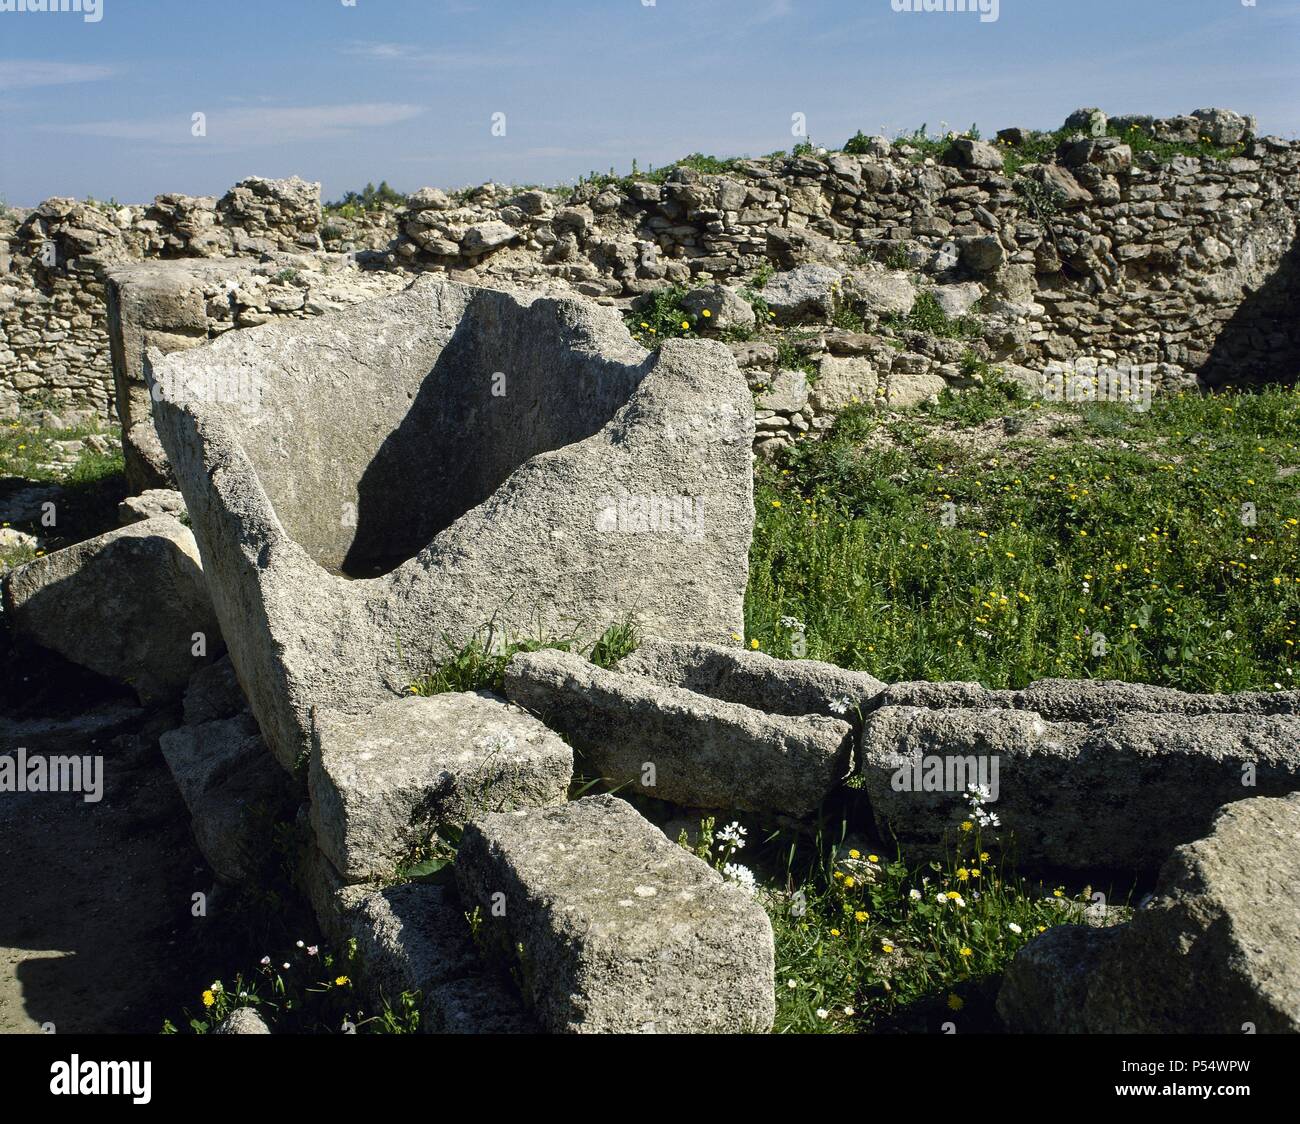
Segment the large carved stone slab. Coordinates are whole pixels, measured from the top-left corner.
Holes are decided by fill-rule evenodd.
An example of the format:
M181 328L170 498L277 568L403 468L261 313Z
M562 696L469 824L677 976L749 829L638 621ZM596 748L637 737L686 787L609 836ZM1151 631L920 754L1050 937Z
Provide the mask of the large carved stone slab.
M644 634L723 643L740 630L752 521L752 399L729 350L711 341L669 341L651 355L634 344L614 311L579 301L472 288L425 276L401 293L316 318L236 332L190 352L146 354L159 434L187 502L215 605L242 685L276 758L289 767L307 751L313 707L360 713L405 688L426 663L465 642L490 621L515 633L596 636L611 624L633 621Z

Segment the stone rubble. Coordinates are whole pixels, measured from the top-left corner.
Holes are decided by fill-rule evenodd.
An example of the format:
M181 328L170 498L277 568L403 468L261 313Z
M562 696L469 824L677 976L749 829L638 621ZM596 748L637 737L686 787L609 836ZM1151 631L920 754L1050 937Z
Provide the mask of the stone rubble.
M1097 109L1071 115L1077 134L1049 156L1006 175L1007 142L1025 139L1025 130L1004 129L997 144L959 137L941 164L905 144L873 139L860 151L735 160L716 175L678 164L661 183L631 177L555 191L484 186L451 195L430 187L414 193L401 205L346 218L322 215L318 185L251 177L219 199L162 194L151 205L119 207L55 198L0 221L0 417L38 395L107 412L112 399L127 430L143 415L122 401L122 382L140 384L140 335L114 327L112 277L144 264L180 272L196 267L215 280L178 325L148 325L158 335L194 341L278 317L304 317L405 283L413 272L433 270L470 283L546 286L625 307L668 285L688 289L687 307L715 312L712 334L748 325L746 292L762 268L779 271L759 286L780 322L800 331L809 320L823 338L807 355L814 365L834 350L832 316L849 309L875 332L883 315L906 315L917 292L930 291L949 314L976 316L980 332L969 341L910 332L872 364L885 404L924 400L943 389L977 385L959 361L967 349L979 360L1039 373L1051 360L1156 363L1156 390L1267 378L1291 367L1300 344L1287 314L1295 269L1289 253L1300 211L1300 143L1255 135L1253 120L1223 109L1207 109L1177 118L1117 117L1110 123L1154 137L1237 146L1227 159L1181 155L1163 163L1114 137L1093 137ZM810 418L800 411L765 440L791 441ZM136 464L135 487L165 485Z
M998 835L1020 868L1153 870L1178 845L1203 834L1217 808L1230 801L1300 789L1300 717L1233 713L1190 714L1164 711L1124 714L1096 721L1055 722L1036 711L991 708L929 709L888 705L874 711L864 725L859 767L881 838L896 838L907 853L933 849L970 815L964 789L978 783L995 790L986 806L1001 819ZM935 763L968 765L959 784L933 788L942 774ZM923 780L931 768L935 781Z

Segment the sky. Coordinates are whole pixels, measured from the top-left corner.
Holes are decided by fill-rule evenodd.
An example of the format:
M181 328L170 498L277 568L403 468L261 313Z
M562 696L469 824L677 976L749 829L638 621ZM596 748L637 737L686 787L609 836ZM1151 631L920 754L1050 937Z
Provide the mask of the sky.
M1257 115L1261 132L1292 138L1300 134L1300 0L997 0L995 13L894 11L904 0L76 0L99 12L5 10L60 0L0 0L0 201L25 207L53 194L145 203L164 191L216 196L247 175L316 179L328 200L383 178L402 191L483 183L567 183L593 171L645 169L696 151L722 156L763 154L793 146L801 119L812 142L836 147L858 130L892 136L916 128L1056 128L1075 107L1167 115L1215 105Z

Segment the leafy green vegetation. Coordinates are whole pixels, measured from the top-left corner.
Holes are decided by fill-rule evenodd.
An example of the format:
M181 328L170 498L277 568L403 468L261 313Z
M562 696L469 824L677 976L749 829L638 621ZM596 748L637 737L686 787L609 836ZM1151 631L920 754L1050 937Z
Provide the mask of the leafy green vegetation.
M428 696L451 691L493 690L499 694L504 693L504 671L511 658L517 653L551 649L569 652L580 652L598 666L610 668L634 650L640 641L635 626L629 623L610 626L591 646L582 646L576 638L513 638L490 623L431 671L416 678L409 688L411 695Z
M275 1033L369 1033L396 1034L417 1033L420 1025L420 993L404 992L393 1001L383 1000L381 1012L367 1016L354 980L365 972L353 940L336 954L325 947L299 940L289 952L264 957L253 971L237 973L228 987L219 978L201 991L196 1011L185 1010L179 1027L169 1019L164 1021L163 1034L177 1034L185 1030L198 1034L210 1033L237 1008L252 1008Z
M1109 123L1105 134L1129 144L1134 156L1149 152L1158 162L1165 163L1179 156L1225 160L1241 155L1245 146L1240 143L1229 146L1214 145L1207 137L1193 143L1183 142L1157 141L1135 124L1125 130ZM1023 143L1014 146L1004 141L997 142L1006 149L1004 162L1005 174L1015 176L1025 165L1050 159L1064 141L1077 134L1081 130L1062 128L1054 131L1029 133Z
M778 657L792 654L784 617L804 622L808 656L871 672L884 679L978 680L991 687L1017 687L1042 677L1114 678L1201 691L1268 690L1293 684L1300 597L1300 504L1292 477L1299 471L1300 393L1276 388L1252 394L1158 396L1147 412L1108 402L1046 407L996 385L958 396L946 392L935 409L892 418L857 409L844 413L827 440L796 443L780 466L761 470L746 612L747 639Z
M41 538L41 548L0 546L0 572L90 535L101 533L116 525L116 505L125 495L124 467L117 430L94 423L54 430L19 420L0 424L0 496L22 489L33 483L58 484L64 488L55 513L57 522L51 527L35 522L13 528ZM82 440L95 435L107 438L108 452L101 452L85 444L70 464L57 443Z
M975 317L966 315L952 319L945 313L934 293L925 290L918 294L911 310L905 315L892 314L882 318L882 325L889 330L899 332L911 330L924 332L942 338L967 338L977 336L981 333L981 325Z
M696 152L661 167L641 170L634 158L630 174L620 175L611 167L608 173L590 172L588 176L579 179L579 185L594 186L599 189L611 187L626 191L634 182L664 183L675 168L683 167L708 175L725 174L733 170L739 158L720 158Z
M625 313L624 318L630 333L637 342L648 348L654 348L665 339L690 338L695 337L698 319L683 307L682 302L688 291L682 286L669 286L650 293L639 310Z
M347 191L340 200L324 204L322 210L326 215L344 218L354 218L367 211L379 210L386 206L398 205L405 202L406 196L389 185L383 179L377 188L373 183L367 183L362 191Z

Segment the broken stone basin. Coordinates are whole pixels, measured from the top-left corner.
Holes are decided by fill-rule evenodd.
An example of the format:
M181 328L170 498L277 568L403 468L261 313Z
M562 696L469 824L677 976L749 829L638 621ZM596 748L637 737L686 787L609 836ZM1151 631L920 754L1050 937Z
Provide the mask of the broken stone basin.
M304 759L315 706L357 714L404 690L422 670L489 624L516 634L596 636L611 624L634 621L645 635L723 642L740 630L752 520L752 398L729 350L713 341L669 341L651 355L633 343L616 312L580 301L463 286L426 275L398 294L322 316L239 331L193 350L145 356L157 428L187 503L215 606L240 681L271 749L286 768Z

